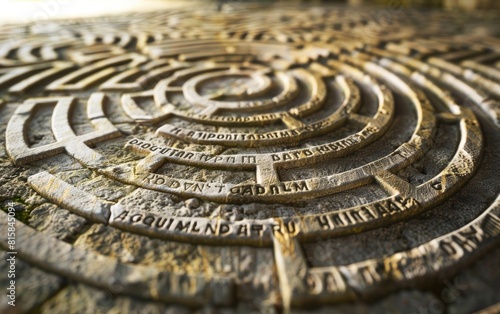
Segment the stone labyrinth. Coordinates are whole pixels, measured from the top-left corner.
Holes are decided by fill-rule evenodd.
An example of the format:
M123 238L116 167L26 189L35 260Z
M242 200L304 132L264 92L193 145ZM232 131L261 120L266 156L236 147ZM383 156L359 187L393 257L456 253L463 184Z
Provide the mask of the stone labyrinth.
M16 209L17 299L22 309L46 312L149 312L205 310L284 312L308 309L385 312L390 304L402 313L461 313L480 310L498 302L500 221L500 45L498 17L488 12L469 14L410 10L402 7L366 9L342 7L266 7L235 5L217 10L213 7L28 24L0 26L0 180L2 269L6 269L8 207ZM453 301L443 300L441 292L451 281L459 294Z

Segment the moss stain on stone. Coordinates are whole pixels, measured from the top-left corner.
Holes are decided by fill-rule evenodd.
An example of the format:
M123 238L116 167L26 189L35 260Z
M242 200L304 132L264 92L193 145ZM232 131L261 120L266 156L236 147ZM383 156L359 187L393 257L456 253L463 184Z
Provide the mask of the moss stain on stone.
M13 202L17 204L23 204L22 209L20 209L16 208L15 213L15 219L25 224L28 224L31 214L32 208L28 207L28 206L24 200L19 196L13 196L12 199L4 201L0 206L0 209L6 213L8 213L8 208L7 204L11 202Z

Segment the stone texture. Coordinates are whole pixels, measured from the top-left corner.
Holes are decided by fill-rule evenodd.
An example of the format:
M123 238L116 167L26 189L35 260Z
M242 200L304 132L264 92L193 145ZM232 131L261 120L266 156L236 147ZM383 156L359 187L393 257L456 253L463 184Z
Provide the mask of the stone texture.
M149 313L153 314L168 313L192 313L187 309L179 306L171 305L165 305L160 303L150 302L134 298L126 297L116 297L105 290L96 289L80 284L71 284L63 289L54 297L44 304L40 309L40 313L117 313Z
M241 3L187 4L185 10L142 12L90 19L73 19L18 25L0 25L0 249L17 252L18 300L22 311L55 313L473 313L498 303L498 264L500 239L500 203L498 177L500 170L500 64L497 12L418 11L403 3L371 8L323 5L249 5ZM1 253L0 270L7 269L6 253Z
M48 299L59 292L64 286L66 281L64 278L41 270L21 260L16 260L15 278L8 278L6 273L0 280L0 286L4 292L10 285L10 280L15 280L15 285L16 297L14 310L19 313L33 311L37 309ZM7 261L8 256L3 250L0 254L0 269L5 270L9 269L9 265ZM13 308L6 303L9 301L5 296L0 299L0 311L6 313Z
M67 210L52 204L43 204L33 209L30 214L29 225L48 236L71 242L79 236L80 234L89 224L87 220L79 216L73 214Z

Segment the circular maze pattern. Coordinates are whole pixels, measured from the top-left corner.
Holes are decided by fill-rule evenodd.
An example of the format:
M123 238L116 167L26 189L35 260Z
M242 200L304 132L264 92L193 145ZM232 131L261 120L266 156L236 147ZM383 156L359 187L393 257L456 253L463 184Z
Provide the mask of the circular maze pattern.
M29 25L0 26L0 107L4 145L0 149L3 170L1 197L10 208L19 207L16 247L20 259L51 274L106 291L137 304L145 300L181 304L194 308L250 306L251 297L266 306L286 311L296 307L359 300L370 300L428 280L451 276L500 243L499 164L500 43L494 14L467 15L397 9L352 10L347 8L225 6L223 11L183 10L81 20L69 20ZM46 311L57 309L56 301L45 300L43 292L25 307L43 305ZM8 209L4 212L0 228L7 235ZM57 284L55 288L71 295L71 289ZM9 252L9 242L3 237L0 246Z

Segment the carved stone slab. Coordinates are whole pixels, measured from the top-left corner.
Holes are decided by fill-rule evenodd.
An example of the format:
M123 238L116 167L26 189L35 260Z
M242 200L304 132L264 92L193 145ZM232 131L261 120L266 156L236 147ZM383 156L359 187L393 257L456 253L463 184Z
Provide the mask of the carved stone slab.
M218 7L206 4L173 10L88 19L62 20L22 25L0 25L0 173L0 248L22 261L25 272L50 277L52 291L17 291L23 298L22 310L94 312L133 312L143 308L156 314L167 311L290 312L306 310L386 313L394 303L398 313L435 312L463 313L498 307L500 274L491 266L484 267L484 287L444 300L436 291L447 282L465 277L475 283L474 263L497 263L500 238L500 102L500 45L497 13L420 12L400 6L369 8L225 4ZM15 212L15 248L9 241L9 212ZM99 299L99 308L89 305Z

